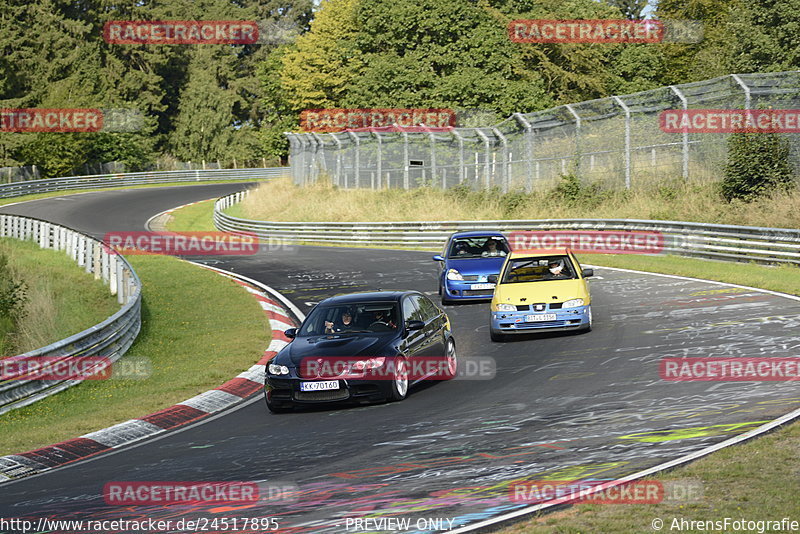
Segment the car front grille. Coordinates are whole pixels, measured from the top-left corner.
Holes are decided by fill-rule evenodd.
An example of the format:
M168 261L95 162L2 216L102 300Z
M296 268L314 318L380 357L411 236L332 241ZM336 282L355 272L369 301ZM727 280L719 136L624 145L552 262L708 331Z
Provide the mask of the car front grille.
M463 281L478 281L479 279L479 275L463 275Z
M337 389L339 390L317 391L306 392L300 391L295 391L294 394L295 400L302 401L329 401L344 400L350 397L347 389Z
M493 294L490 290L462 290L462 296L486 296L486 298L491 298Z
M516 308L517 311L529 311L531 310L539 312L543 312L547 309L554 310L562 308L562 303L550 303L549 305L545 303L538 303L531 305L517 305ZM534 306L544 306L546 309L539 310L535 310Z

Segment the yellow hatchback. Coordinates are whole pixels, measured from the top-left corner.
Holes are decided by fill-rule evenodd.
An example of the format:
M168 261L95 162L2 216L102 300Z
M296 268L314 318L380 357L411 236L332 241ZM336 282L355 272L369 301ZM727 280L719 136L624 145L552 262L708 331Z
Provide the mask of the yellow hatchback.
M592 326L591 299L586 279L594 274L592 269L582 269L577 259L569 249L554 249L550 250L515 251L508 255L499 275L493 277L496 284L491 305L491 317L490 332L492 341L502 341L506 335L554 331L590 331Z

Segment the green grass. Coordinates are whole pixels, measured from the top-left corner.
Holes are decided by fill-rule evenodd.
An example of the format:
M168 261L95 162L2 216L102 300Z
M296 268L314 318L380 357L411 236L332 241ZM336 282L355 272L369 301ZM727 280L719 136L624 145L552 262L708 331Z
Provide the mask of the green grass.
M722 197L717 183L684 182L680 180L664 181L646 188L622 189L604 189L566 179L550 189L528 193L514 190L504 194L498 189L472 191L464 187L456 187L445 190L431 187L421 187L408 190L394 189L375 191L368 189L342 189L321 181L311 186L299 187L286 177L261 184L241 204L245 218L260 220L313 222L379 221L432 221L528 219L616 218L674 220L744 225L800 228L800 187L787 191L778 191L749 203L740 201L726 202Z
M15 279L25 284L27 297L25 307L26 314L15 326L6 321L0 328L0 347L7 348L0 356L10 356L39 348L82 331L104 320L120 309L119 305L105 284L88 274L62 251L43 249L33 242L10 239L0 239L0 251L8 257L9 265Z
M152 369L152 376L139 380L112 379L101 381L89 381L34 404L0 416L0 455L25 451L68 439L167 407L220 385L257 362L270 340L270 331L267 319L256 300L235 283L217 274L171 257L151 256L131 256L131 263L143 282L143 328L137 340L123 361L145 360Z
M172 213L167 223L167 230L175 232L208 231L215 231L212 217L215 200L210 200L202 201L189 206L184 207Z

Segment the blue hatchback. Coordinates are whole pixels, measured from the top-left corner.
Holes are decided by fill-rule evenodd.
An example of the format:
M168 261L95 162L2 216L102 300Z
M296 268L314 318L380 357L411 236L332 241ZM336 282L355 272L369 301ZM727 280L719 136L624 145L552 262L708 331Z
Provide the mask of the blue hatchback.
M439 291L443 305L456 301L484 300L492 298L495 284L488 281L489 275L498 275L510 250L506 237L501 232L479 231L465 231L452 234L448 239L442 254L432 258L440 263L441 269L439 276Z

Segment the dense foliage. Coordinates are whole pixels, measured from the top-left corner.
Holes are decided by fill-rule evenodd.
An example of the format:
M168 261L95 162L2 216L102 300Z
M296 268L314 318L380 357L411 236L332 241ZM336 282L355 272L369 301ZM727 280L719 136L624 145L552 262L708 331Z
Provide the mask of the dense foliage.
M145 115L143 129L134 133L0 133L0 167L36 164L45 177L79 172L86 163L122 161L128 170L148 168L159 158L245 163L286 156L288 146L282 132L298 128L301 110L322 107L447 107L485 117L504 117L513 112L530 112L555 105L704 79L733 72L775 71L800 68L800 0L662 0L648 7L645 0L285 0L157 0L121 4L107 0L5 0L0 7L0 107L89 107L135 109ZM506 28L513 19L557 19L640 18L644 15L701 21L706 38L698 44L523 44L510 42ZM215 20L255 20L294 29L295 38L283 43L244 45L113 45L102 40L102 25L109 20Z
M792 168L789 160L790 148L788 140L779 134L769 133L733 133L728 140L728 160L725 170L725 175L721 185L721 192L727 200L739 199L749 201L770 192L789 187L793 182Z

